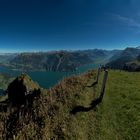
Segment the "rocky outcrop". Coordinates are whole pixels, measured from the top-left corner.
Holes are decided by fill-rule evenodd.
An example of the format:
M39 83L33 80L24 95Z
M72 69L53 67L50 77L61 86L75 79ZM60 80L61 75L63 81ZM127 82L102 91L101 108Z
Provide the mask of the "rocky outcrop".
M15 80L10 83L7 90L8 96L9 101L14 105L18 105L23 104L27 101L29 97L33 96L37 96L35 95L39 94L39 90L40 88L38 84L33 81L32 80L29 76L25 74L22 74L15 79Z

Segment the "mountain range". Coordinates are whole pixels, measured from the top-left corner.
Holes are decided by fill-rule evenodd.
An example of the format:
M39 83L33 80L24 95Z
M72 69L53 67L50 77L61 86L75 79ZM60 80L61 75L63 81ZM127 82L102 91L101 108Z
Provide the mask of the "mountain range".
M0 58L3 58L3 61L0 61L0 65L3 66L8 67L12 69L23 70L21 71L28 70L37 70L56 71L75 71L78 67L89 64L94 63L103 63L101 64L108 62L109 59L119 51L110 51L104 50L95 49L91 50L85 50L67 51L58 51L44 52L28 53L30 52L24 53L14 54L0 55Z
M139 71L140 69L140 58L139 60L140 55L140 51L139 47L135 48L127 48L121 52L117 55L110 59L110 62L106 64L108 65L113 69L119 69L131 71Z
M24 71L32 71L36 70L43 71L75 71L78 67L90 64L96 64L107 65L111 67L109 68L116 69L121 69L131 71L139 71L140 66L140 62L139 58L140 54L140 47L135 47L137 48L127 48L123 50L102 50L100 49L82 50L69 51L63 50L59 51L41 52L32 52L9 54L0 54L0 66L4 66L13 69Z

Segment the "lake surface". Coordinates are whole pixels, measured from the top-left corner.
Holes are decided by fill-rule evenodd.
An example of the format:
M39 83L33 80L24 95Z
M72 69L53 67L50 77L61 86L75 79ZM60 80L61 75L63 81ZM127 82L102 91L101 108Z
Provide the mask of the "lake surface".
M45 88L49 88L53 86L58 83L58 82L64 78L65 78L72 75L77 75L81 73L85 72L91 69L96 68L100 65L97 64L89 64L78 68L75 72L60 72L44 71L32 71L26 72L34 81L38 82L41 87ZM10 74L10 75L15 77L21 74L21 72L19 71L12 70L4 67L0 67L0 73L3 73Z

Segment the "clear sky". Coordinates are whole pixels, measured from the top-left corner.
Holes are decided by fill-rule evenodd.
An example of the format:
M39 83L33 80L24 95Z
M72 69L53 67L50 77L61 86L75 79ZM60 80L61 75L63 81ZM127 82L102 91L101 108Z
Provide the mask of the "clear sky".
M0 51L41 51L65 49L90 49L94 48L109 49L117 48L119 49L127 47L140 46L140 0L0 0Z

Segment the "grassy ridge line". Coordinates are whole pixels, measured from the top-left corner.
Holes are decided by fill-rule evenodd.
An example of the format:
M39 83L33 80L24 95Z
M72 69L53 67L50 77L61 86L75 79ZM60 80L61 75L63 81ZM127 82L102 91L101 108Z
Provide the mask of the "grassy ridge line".
M16 110L11 113L7 112L0 113L0 134L1 138L10 139L14 138L22 140L23 139L77 139L87 139L92 134L93 122L91 124L91 116L93 119L94 111L89 114L83 113L79 113L75 115L70 114L70 111L75 107L79 105L88 106L94 98L95 94L93 90L85 87L89 82L93 82L96 78L95 70L78 76L75 76L65 79L59 83L53 88L49 90L43 89L41 90L42 94L32 102ZM4 130L4 125L6 127Z
M95 139L104 140L139 140L140 138L140 73L134 73L115 71L110 71L109 74L106 91L105 95L103 99L103 103L99 106L98 105L98 110L96 113L96 135L95 133L96 137ZM101 85L101 82L102 76L101 76L99 85ZM98 90L100 89L98 85Z
M92 119L94 116L94 110L90 110L92 111L89 113L84 112L82 113L78 113L75 115L70 114L70 111L77 106L82 105L80 106L88 107L91 102L95 97L95 90L92 89L94 88L86 88L86 86L94 82L96 78L96 74L95 71L90 71L90 72L77 76L72 77L64 79L64 81L62 81L55 87L50 91L50 95L54 97L59 97L55 94L62 94L60 95L62 96L55 100L55 103L52 103L59 106L60 111L54 116L53 120L58 120L51 124L51 125L53 129L50 129L50 131L56 130L54 131L56 132L51 132L52 136L57 139L83 140L88 139L90 139L87 137L91 137L92 139L92 132L94 128L93 125L94 119ZM62 101L65 100L64 102ZM57 130L56 128L57 125Z
M15 139L19 140L28 139L41 139L48 140L46 139L75 140L139 140L140 136L140 112L139 114L140 106L140 85L139 87L140 79L140 73L132 73L116 71L109 71L109 75L107 83L105 95L102 103L95 108L85 112L79 112L75 114L70 114L70 112L74 107L79 106L88 107L93 99L100 94L101 87L103 76L103 71L99 79L99 84L91 88L86 87L86 85L91 85L96 79L96 75L95 71L91 71L84 74L67 78L60 82L56 86L49 90L44 89L41 91L42 93L40 98L34 100L33 103L26 106L20 109L18 113L10 114L6 113L6 120L4 120L7 124L8 127L3 134L8 137L15 135ZM3 122L1 119L0 124L0 135L2 135L3 129ZM14 119L14 116L17 117L19 112L19 118ZM4 114L1 114L0 118L2 118Z

